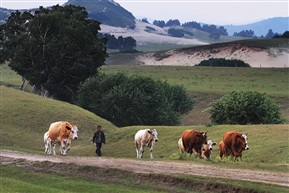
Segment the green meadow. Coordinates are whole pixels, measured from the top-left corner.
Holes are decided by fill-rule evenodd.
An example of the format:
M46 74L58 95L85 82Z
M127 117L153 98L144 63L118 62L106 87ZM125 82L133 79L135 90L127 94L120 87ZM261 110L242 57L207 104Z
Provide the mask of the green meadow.
M44 154L43 136L52 122L64 120L79 126L79 139L72 142L72 148L68 154L72 156L94 156L95 146L90 142L97 125L102 125L103 129L106 134L107 142L103 147L103 156L108 157L137 159L134 144L134 135L137 130L149 127L145 126L132 126L120 128L90 112L72 104L41 97L30 93L17 90L22 79L5 65L1 65L1 84L0 88L1 120L0 141L1 149L15 150L37 154ZM159 132L159 142L155 143L153 153L156 160L175 162L191 162L228 168L244 168L254 170L262 170L274 172L288 172L289 144L289 124L271 125L219 125L187 123L194 118L188 114L184 120L186 124L178 126L152 126ZM145 66L134 66L130 65L124 66L117 65L113 66L108 65L102 67L102 71L106 73L126 72L127 73L148 76L166 81L171 84L182 84L193 96L198 97L208 98L207 102L228 93L233 90L256 90L267 94L277 100L283 116L288 119L288 77L289 69L224 68L191 67ZM125 192L125 187L132 179L125 177L117 183L102 183L86 180L86 178L69 175L53 174L42 173L5 165L1 165L1 192L79 192L80 189L73 185L76 180L79 187L86 187L85 192L93 192L97 187L104 192ZM243 152L243 162L236 162L230 158L222 160L218 159L218 146L214 147L211 162L192 157L181 155L178 150L177 141L185 129L194 129L208 132L208 138L218 143L221 141L223 134L227 131L236 131L248 133L250 150ZM284 187L274 186L257 183L232 181L227 185L258 192L284 192L289 191ZM153 192L153 187L149 186L133 185L128 188L126 192ZM202 112L208 108L208 103L199 107L198 104L194 112L203 118ZM216 184L225 183L212 178L195 178L204 183L211 182ZM49 183L55 184L62 180L66 182L65 189L59 185L55 188L47 187ZM177 192L175 189L171 190L160 188L157 192ZM150 160L148 149L145 149L144 160ZM117 175L112 172L110 177ZM197 104L203 101L197 100ZM207 118L204 122L209 123ZM185 189L181 192L189 191ZM125 171L117 171L121 173Z

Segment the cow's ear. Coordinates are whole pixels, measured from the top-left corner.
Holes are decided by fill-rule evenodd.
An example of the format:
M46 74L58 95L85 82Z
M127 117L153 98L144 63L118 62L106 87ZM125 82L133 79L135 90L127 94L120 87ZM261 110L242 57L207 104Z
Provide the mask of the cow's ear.
M66 127L67 130L71 130L71 128L67 126Z
M152 132L149 128L148 133L151 134L152 134Z
M216 142L213 142L212 145L215 146L216 144Z

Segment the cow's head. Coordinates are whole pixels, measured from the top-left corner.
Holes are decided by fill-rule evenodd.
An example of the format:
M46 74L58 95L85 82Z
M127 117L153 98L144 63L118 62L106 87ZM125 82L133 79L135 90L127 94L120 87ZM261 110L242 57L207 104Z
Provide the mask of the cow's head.
M249 148L247 141L248 138L246 134L242 133L243 134L239 134L235 137L237 137L237 143L240 148L240 150L248 150Z
M74 125L71 130L71 131L73 134L73 135L72 139L77 140L78 138L77 131L78 133L78 127L75 125Z
M206 133L208 132L199 132L195 135L198 137L199 137L201 143L205 145L207 144L207 137Z
M156 129L149 129L148 131L153 137L153 141L156 142L158 141L158 134Z
M249 149L248 142L248 138L247 134L243 133L242 132L242 137L245 141L245 148L243 149L248 150Z
M213 146L217 145L216 144L216 142L209 140L207 142L208 150L212 150Z

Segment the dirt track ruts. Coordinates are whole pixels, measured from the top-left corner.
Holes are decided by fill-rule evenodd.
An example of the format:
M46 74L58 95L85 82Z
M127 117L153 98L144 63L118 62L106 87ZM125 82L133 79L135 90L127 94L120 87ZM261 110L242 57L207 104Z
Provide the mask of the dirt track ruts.
M121 169L131 171L138 173L155 173L171 175L183 175L206 176L220 178L241 180L257 182L280 185L281 186L289 186L289 173L281 172L271 172L259 170L237 169L231 169L222 167L218 167L191 163L184 163L169 161L148 161L132 159L111 158L103 157L91 157L69 156L58 156L42 155L6 150L0 150L0 157L8 157L16 159L23 159L31 161L47 161L57 163L73 163L81 165L98 166L98 167L113 168Z

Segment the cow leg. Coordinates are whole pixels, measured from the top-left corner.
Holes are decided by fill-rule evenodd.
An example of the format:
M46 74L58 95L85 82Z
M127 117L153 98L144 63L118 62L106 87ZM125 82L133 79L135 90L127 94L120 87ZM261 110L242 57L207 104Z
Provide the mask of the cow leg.
M67 145L66 154L71 148L71 140L69 138L67 141Z
M153 145L151 145L150 148L150 158L153 158L153 154L152 153L153 149Z
M61 155L66 155L66 144L64 140L61 141L61 145L60 147L61 149L60 148Z
M50 156L52 153L51 147L52 145L52 141L49 141L47 145L47 152Z
M143 156L144 150L144 146L145 145L141 144L139 152L139 158L142 158Z
M140 152L138 145L140 145L136 142L135 141L136 148L137 158L141 158L139 157L140 155L139 156Z
M48 153L48 144L49 143L45 142L45 149L44 153Z
M56 155L56 150L55 152L56 147L56 143L53 143L52 147L53 145L53 154ZM51 151L51 149L49 150ZM49 153L51 154L51 152Z

